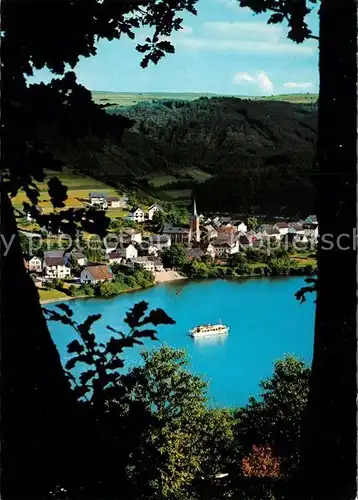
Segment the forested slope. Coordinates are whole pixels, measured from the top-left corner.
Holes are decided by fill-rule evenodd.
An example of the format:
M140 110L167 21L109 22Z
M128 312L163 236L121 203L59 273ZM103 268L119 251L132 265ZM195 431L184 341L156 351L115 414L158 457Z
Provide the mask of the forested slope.
M269 101L245 100L221 97L204 98L193 101L162 101L138 104L127 108L108 108L108 114L121 114L133 120L133 126L124 132L122 138L113 135L100 139L93 135L70 146L63 142L53 139L59 154L69 165L76 164L78 168L114 184L137 186L145 189L149 187L143 177L167 174L188 181L186 187L194 190L203 210L223 210L295 213L313 210L313 198L310 177L313 169L316 134L316 105ZM203 183L194 182L187 174L193 168L210 173L214 177ZM161 197L161 191L153 194Z

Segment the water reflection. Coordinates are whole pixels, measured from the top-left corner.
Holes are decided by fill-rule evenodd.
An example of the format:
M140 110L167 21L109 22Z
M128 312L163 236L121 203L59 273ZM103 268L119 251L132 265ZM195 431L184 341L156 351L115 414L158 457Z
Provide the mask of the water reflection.
M223 334L209 336L193 337L193 339L194 343L200 346L213 345L219 345L224 344L226 340L228 337L228 333Z

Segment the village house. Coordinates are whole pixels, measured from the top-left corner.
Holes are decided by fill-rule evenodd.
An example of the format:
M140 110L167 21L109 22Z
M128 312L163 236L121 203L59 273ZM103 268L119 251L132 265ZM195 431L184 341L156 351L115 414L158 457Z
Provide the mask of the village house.
M168 223L164 224L164 225L162 233L165 235L170 236L171 242L171 243L182 244L187 244L190 242L192 233L190 229L191 228L186 227L172 226L172 225Z
M122 261L122 257L120 252L112 252L106 255L109 262L109 265L118 264L120 264Z
M43 270L46 278L53 279L65 279L71 277L71 271L70 267L66 266L64 257L50 257L52 256L44 258L43 266Z
M89 201L90 205L97 208L104 209L108 208L107 197L105 194L101 193L97 193L91 192L93 193L89 193Z
M286 222L276 222L274 226L278 229L281 237L287 234L289 230L290 227L288 223Z
M162 261L160 258L150 257L149 256L149 260L151 260L154 264L154 271L156 272L160 272L164 271L164 266Z
M262 238L267 239L280 240L281 237L280 232L276 225L268 224L263 224L258 228L257 232L261 237Z
M232 220L230 224L234 227L235 227L237 231L242 233L246 233L248 229L246 224L241 220Z
M226 226L222 226L217 229L218 237L219 238L235 238L238 232L236 228L236 227L229 225L224 225Z
M152 220L155 213L159 211L163 211L162 207L156 204L152 204L148 209L148 219L151 220Z
M304 223L302 222L291 222L287 224L289 224L289 228L288 233L294 233L304 235L305 232L303 227Z
M104 240L105 251L106 255L108 254L116 251L119 244L119 240L117 236L115 235L109 234Z
M307 224L314 224L318 225L318 223L317 216L315 215L309 215L305 220L304 222Z
M204 231L206 232L208 239L218 238L218 233L216 229L215 229L213 225L209 224L208 224L204 226Z
M317 243L318 239L319 230L318 229L318 225L314 224L304 223L306 224L303 224L304 233L308 240Z
M144 222L145 218L145 214L143 210L139 207L133 207L129 212L128 216L127 218L132 221L134 222L138 222L139 223Z
M157 247L158 251L163 251L171 247L171 239L170 235L166 234L162 234L164 235L154 235L150 236L149 240L150 244L151 244Z
M106 281L110 281L114 278L110 269L107 265L95 265L93 266L89 266L84 268L81 273L80 280L82 284L90 284L95 285Z
M116 196L108 196L106 199L108 208L113 208L111 209L117 208L121 208L120 198Z
M28 270L31 272L41 273L42 271L42 260L38 257L37 256L33 256L28 262Z
M207 255L211 257L213 259L215 259L216 255L215 248L214 246L211 242L206 246L205 251L205 255Z
M147 249L148 256L149 255L157 257L159 253L159 250L156 245L152 244L149 243Z
M139 267L144 270L154 272L155 270L155 264L153 260L151 260L147 257L137 257L129 260L126 265L132 267Z
M239 251L239 246L238 239L236 242L232 242L230 239L218 239L212 243L214 249L215 257L216 258L224 257L224 258L236 253Z
M126 208L128 207L129 199L127 195L123 195L122 197L121 195L120 202L120 208Z
M123 244L115 251L119 253L120 257L127 260L130 259L137 258L138 256L138 252L134 245L130 243L128 244Z
M123 232L121 236L122 237L124 242L129 242L141 244L142 242L142 234L140 231L131 228L124 231Z
M65 253L64 257L65 257L66 264L69 264L71 260L74 260L75 264L79 266L79 267L83 267L87 265L88 261L88 260L85 255L85 254L77 250L73 250L70 252Z

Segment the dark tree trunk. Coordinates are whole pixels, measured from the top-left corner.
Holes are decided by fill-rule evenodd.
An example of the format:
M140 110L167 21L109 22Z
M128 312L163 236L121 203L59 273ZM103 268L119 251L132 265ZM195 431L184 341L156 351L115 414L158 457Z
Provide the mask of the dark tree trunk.
M318 258L318 283L312 380L306 424L303 433L302 470L304 482L307 486L304 498L317 499L354 499L356 490L356 289L356 238L354 234L356 226L356 38L357 23L356 14L357 5L355 0L322 0L320 14L320 84L318 138L318 205L317 212L321 237L329 234L334 247L328 250L327 239L321 241ZM339 245L349 248L340 250Z
M69 419L75 406L72 394L62 368L57 350L51 338L41 310L38 294L33 282L25 269L14 215L10 200L6 192L1 193L1 236L7 243L16 235L6 256L6 247L1 241L1 376L2 472L1 477L2 481L1 498L8 499L41 499L53 482L62 476L61 468L64 462L61 450L65 446L68 429Z

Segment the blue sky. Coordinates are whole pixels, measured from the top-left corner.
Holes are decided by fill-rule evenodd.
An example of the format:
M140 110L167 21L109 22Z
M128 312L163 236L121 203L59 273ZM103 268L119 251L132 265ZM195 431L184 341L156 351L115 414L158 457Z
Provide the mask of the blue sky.
M173 35L172 41L176 49L176 53L165 57L156 66L152 65L144 70L140 66L141 55L135 51L135 44L143 41L148 31L138 29L135 41L126 38L109 42L103 40L99 42L97 56L90 58L82 58L75 69L79 82L91 90L126 92L193 92L241 95L266 95L286 93L318 92L318 42L310 40L298 45L287 39L287 25L266 25L269 15L255 15L248 9L239 7L237 0L199 0L197 6L198 16L183 15L185 29ZM30 82L47 81L52 78L49 72L45 69L37 72ZM309 17L309 26L314 34L318 36L318 16L313 11Z

